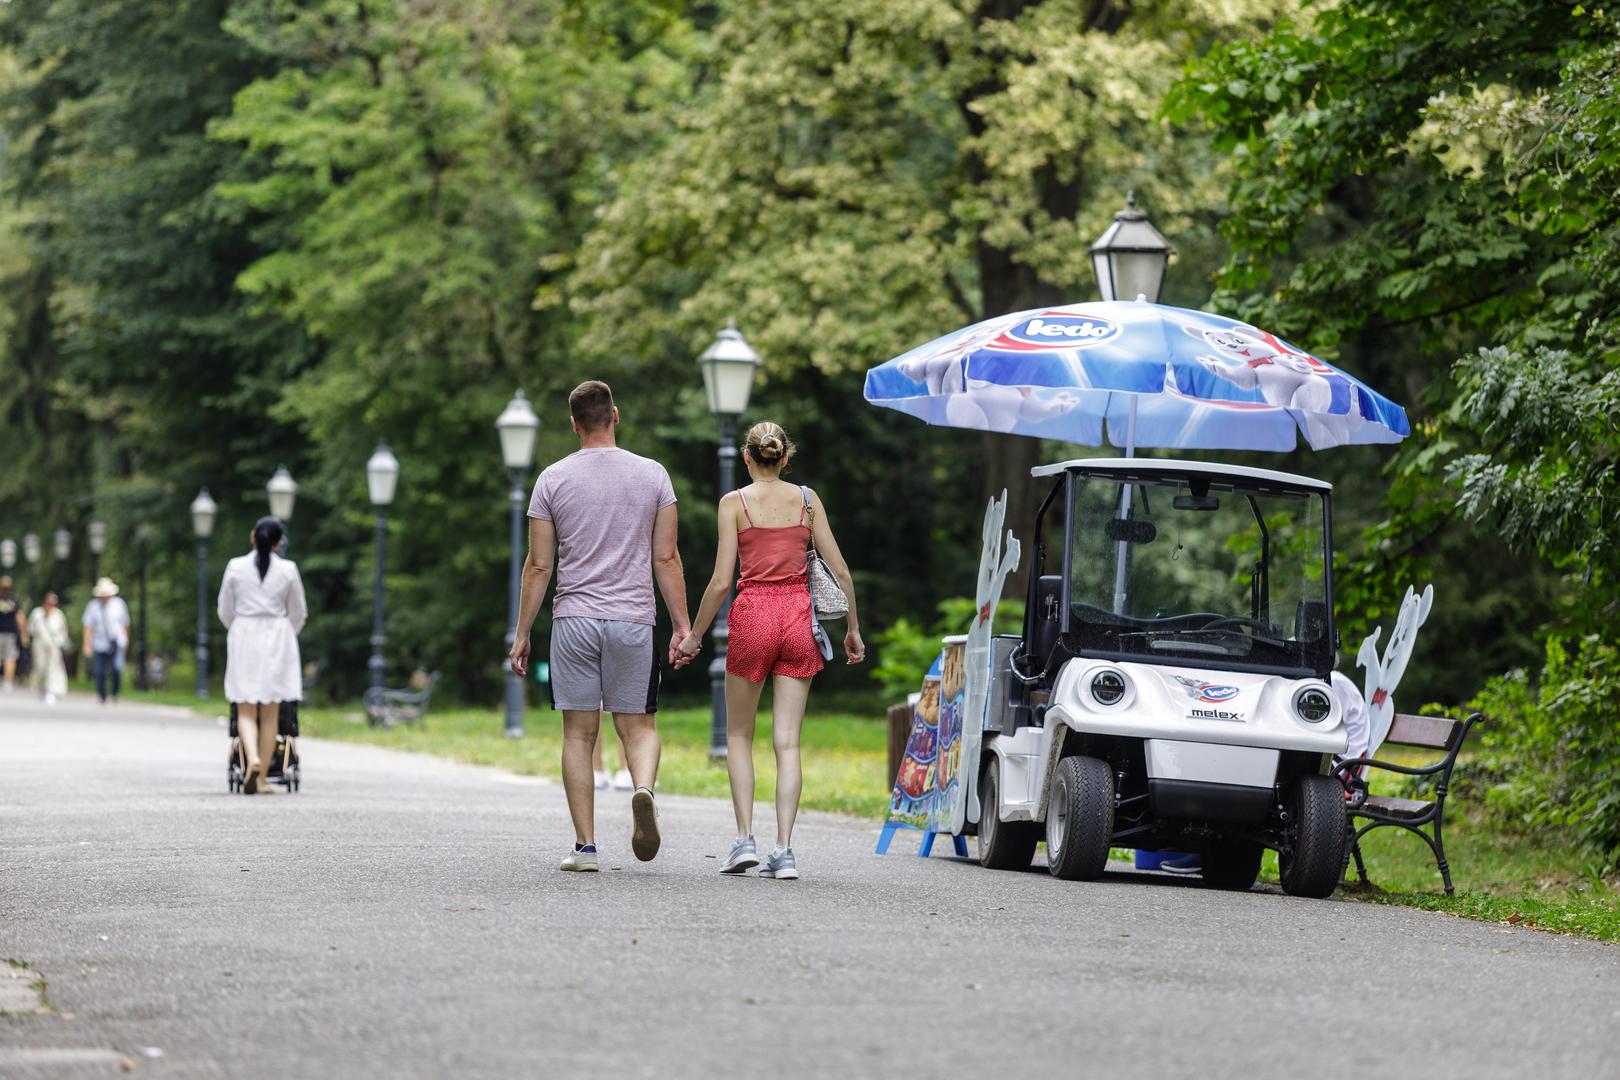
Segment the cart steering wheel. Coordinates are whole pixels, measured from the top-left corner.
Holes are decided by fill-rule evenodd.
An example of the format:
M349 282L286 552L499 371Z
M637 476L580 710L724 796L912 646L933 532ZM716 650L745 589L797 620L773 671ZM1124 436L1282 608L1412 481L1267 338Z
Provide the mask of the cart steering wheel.
M1255 618L1237 616L1219 617L1199 629L1206 630L1220 629L1227 624L1246 625L1264 633L1268 629L1265 623Z

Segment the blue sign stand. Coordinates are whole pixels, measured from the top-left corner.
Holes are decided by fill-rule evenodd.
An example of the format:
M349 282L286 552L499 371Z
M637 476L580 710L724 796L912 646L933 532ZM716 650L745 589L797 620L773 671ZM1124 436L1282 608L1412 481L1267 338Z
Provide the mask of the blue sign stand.
M935 838L944 835L949 836L953 842L954 852L958 857L968 858L968 850L965 837L957 835L945 834L929 829L921 829L922 836L917 853L919 857L930 857ZM875 851L879 855L886 854L896 831L900 829L913 829L917 827L902 822L886 821L882 829Z

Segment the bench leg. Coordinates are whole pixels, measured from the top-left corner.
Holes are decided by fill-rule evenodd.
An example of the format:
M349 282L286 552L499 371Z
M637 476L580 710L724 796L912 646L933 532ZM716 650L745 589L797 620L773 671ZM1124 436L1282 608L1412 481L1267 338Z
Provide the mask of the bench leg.
M1359 882L1364 885L1370 883L1359 844L1360 834L1356 834L1351 837L1350 850L1356 866Z
M1435 854L1438 868L1442 876L1445 893L1448 897L1454 895L1454 889L1449 870L1449 865L1444 853L1442 825L1444 801L1442 795L1436 807L1436 814L1433 823L1433 836L1430 845Z

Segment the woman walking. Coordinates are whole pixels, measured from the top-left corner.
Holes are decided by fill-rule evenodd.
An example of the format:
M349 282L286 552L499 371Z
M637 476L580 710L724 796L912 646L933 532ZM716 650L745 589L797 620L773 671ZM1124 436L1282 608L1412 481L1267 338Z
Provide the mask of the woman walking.
M865 649L859 634L853 583L816 493L780 479L796 449L780 426L764 421L750 428L742 452L752 483L721 498L718 516L718 547L714 573L688 636L679 644L680 663L687 663L700 651L702 637L728 596L740 557L741 577L729 616L730 632L726 664L728 769L738 833L720 872L737 875L761 863L752 831L754 793L753 742L759 701L767 676L773 680L773 741L777 765L777 843L761 867L760 876L791 880L799 876L790 842L802 787L800 736L812 677L823 668L823 656L812 632L813 609L807 581L807 548L812 540L848 599L847 632L843 643L847 664L860 663Z
M73 643L66 617L60 608L57 593L47 592L42 605L34 609L28 620L28 631L33 640L32 659L35 686L47 705L52 705L67 692L67 677L64 655Z
M308 617L301 577L295 564L274 553L284 533L280 522L271 516L259 519L251 534L252 551L228 562L218 597L218 615L228 630L225 694L237 706L238 730L246 761L244 794L271 793L274 789L265 781L266 764L275 753L280 702L300 699L302 691L301 668L297 635Z

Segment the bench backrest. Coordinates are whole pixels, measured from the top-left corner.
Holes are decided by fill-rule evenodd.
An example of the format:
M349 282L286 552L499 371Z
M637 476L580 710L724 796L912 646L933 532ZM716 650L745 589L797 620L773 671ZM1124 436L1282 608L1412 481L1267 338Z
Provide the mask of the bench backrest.
M1396 714L1386 739L1390 743L1446 751L1450 751L1462 733L1463 723L1452 719L1408 714Z

